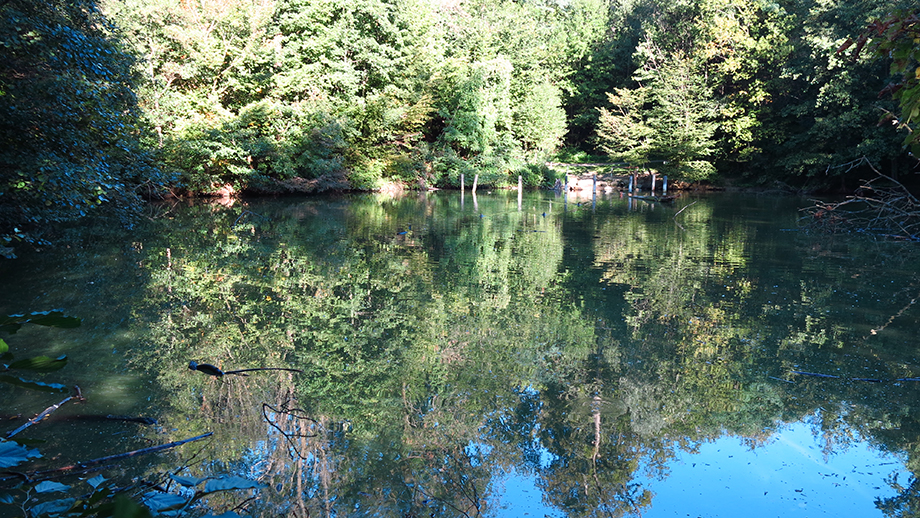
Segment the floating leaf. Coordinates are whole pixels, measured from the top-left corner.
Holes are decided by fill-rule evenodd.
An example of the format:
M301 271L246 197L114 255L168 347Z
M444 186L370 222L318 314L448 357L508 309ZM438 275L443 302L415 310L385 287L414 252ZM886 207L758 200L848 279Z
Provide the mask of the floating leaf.
M9 365L9 369L31 370L37 372L53 372L59 370L65 366L67 362L66 354L55 358L51 358L47 356L40 356L16 361Z
M149 507L151 511L158 513L171 510L179 509L183 507L187 504L187 500L179 496L167 493L163 493L149 492L144 495L144 504Z
M34 487L34 488L37 493L66 492L71 487L57 482L49 481L42 481Z
M51 516L62 513L72 508L73 504L77 501L73 498L54 500L39 504L30 509L30 516L40 516L47 515Z
M205 492L211 492L229 490L260 488L265 487L264 485L242 477L230 475L225 475L213 478L208 481L205 486Z
M0 331L5 331L10 334L14 334L21 328L23 324L29 323L37 325L64 328L75 328L81 325L82 320L78 318L66 316L61 309L43 312L34 312L27 316L19 314L9 315L0 317Z
M170 474L169 478L183 486L188 487L193 487L208 478L184 477Z
M9 347L7 343L1 339L0 340L0 354L4 354L8 352L9 351Z
M13 504L14 502L14 498L12 495L4 493L5 494L0 494L0 504Z
M36 450L30 450L12 441L0 440L0 468L5 468L13 466L29 459L41 457L41 454Z
M106 481L105 477L101 475L98 475L94 477L87 480L85 481L95 489L97 489L102 483Z
M36 312L31 314L27 322L32 324L52 327L65 328L69 329L78 327L82 324L82 319L75 317L70 317L65 315L62 310L53 310L45 312Z
M46 383L34 381L7 375L0 375L0 382L35 390L46 392L66 392L66 387L63 385L55 383Z

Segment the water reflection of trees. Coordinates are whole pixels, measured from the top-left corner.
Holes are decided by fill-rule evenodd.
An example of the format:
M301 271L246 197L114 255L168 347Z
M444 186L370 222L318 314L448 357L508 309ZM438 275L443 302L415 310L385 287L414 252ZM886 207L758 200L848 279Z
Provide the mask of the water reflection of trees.
M688 208L674 225L672 211L629 212L618 205L601 217L583 208L557 213L551 199L519 212L511 198L480 198L478 213L458 209L452 198L435 196L391 201L309 202L228 210L196 208L175 217L159 237L147 245L150 281L147 309L137 314L151 325L149 366L175 397L170 402L178 435L219 424L226 432L213 454L272 483L264 505L300 516L352 512L472 516L487 512L496 496L492 477L517 470L536 474L546 502L574 516L627 516L652 504L652 494L636 482L640 467L663 474L669 458L727 433L760 445L778 423L798 420L819 410L828 449L844 441L853 428L889 450L908 452L912 470L917 432L911 401L916 385L836 383L794 376L793 369L856 376L869 370L884 378L911 376L912 356L885 354L888 346L903 350L903 334L916 317L891 318L918 282L915 274L903 275L911 262L886 275L850 259L848 244L827 244L778 232L774 222L748 222L705 200ZM252 390L253 378L218 381L190 375L180 367L190 358L214 360L236 368L292 364L306 373L289 379L271 378L272 390ZM264 402L296 409L299 417L268 423L259 410ZM885 508L902 516L915 493L913 480ZM780 212L782 203L760 200L749 211ZM860 311L853 299L866 297L888 301Z

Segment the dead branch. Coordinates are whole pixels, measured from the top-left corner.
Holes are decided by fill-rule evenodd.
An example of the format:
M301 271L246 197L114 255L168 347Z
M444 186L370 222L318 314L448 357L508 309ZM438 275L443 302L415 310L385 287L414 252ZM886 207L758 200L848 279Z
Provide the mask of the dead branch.
M76 398L79 401L84 401L85 399L82 395L82 393L78 386L75 386L76 394L73 396L69 396L60 402L47 408L39 414L21 426L7 434L6 437L8 439L44 419L60 407L69 401Z
M855 194L840 202L828 202L813 200L814 205L800 210L805 214L799 222L807 229L832 233L859 232L876 236L915 241L920 241L920 201L902 184L893 178L881 173L870 164L867 159L863 158L843 165L848 171L860 166L867 166L877 175L872 180L864 181Z
M35 482L58 475L68 474L71 472L82 472L91 469L98 465L108 463L146 454L153 453L176 447L191 442L200 440L211 436L214 432L208 432L201 435L186 439L165 444L141 449L114 455L94 459L50 470L33 472L25 475L28 480ZM16 477L0 477L0 482L3 482Z

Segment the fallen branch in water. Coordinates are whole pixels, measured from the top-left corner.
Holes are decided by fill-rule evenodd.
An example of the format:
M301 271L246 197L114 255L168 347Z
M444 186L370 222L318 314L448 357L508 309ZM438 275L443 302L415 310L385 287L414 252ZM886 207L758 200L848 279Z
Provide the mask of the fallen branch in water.
M675 219L682 212L689 207L697 203L700 200L696 200L691 203L686 205L679 210L678 210L673 217Z
M75 388L76 394L73 396L69 396L60 402L46 409L35 417L16 429L8 433L5 437L8 439L44 419L53 412L69 401L75 398L79 401L84 401L85 399L82 395L80 388L76 385Z
M71 472L78 472L90 469L98 465L133 457L161 451L203 439L211 436L214 432L207 432L207 433L194 437L161 445L141 449L114 455L94 459L50 470L41 471L25 474L17 474L17 476L6 477L0 478L0 483L11 479L24 477L31 482L35 482L56 476L68 474Z
M807 228L833 233L846 232L860 232L882 237L915 241L920 241L920 200L911 194L905 186L893 178L881 173L870 164L867 159L863 158L843 165L852 169L865 165L874 172L876 177L869 181L864 181L854 195L847 197L843 202L826 202L814 199L814 205L801 210L805 215L799 221Z

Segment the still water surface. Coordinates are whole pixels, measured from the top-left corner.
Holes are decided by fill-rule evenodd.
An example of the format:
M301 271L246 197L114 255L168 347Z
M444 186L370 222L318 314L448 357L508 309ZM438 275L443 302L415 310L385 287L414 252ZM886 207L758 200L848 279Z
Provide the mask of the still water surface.
M682 196L671 206L608 195L579 200L546 193L433 193L395 198L373 195L157 205L129 231L110 224L79 229L55 248L0 264L3 314L59 309L84 320L80 329L25 328L4 338L16 356L67 354L67 368L35 379L80 386L88 401L65 406L20 437L46 441L38 447L47 454L26 469L42 469L214 432L212 438L105 470L108 477L235 474L266 485L251 501L246 490L207 500L215 515L228 510L259 516L801 516L908 516L917 505L918 381L897 380L920 376L918 339L920 273L915 245L876 242L861 236L815 236L798 230L798 210L808 200L734 195ZM32 416L63 397L4 386L0 401L3 416ZM269 371L217 378L186 368L191 359L228 370L270 366L302 369L303 373ZM87 418L111 414L156 417L158 425Z

